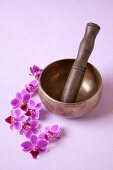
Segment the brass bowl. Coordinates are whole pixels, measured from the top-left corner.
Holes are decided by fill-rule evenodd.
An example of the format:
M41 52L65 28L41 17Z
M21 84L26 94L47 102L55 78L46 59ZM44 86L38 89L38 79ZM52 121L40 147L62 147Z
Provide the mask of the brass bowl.
M74 59L63 59L54 62L48 65L43 71L40 77L39 82L39 95L42 102L46 109L51 112L58 115L61 115L68 118L77 118L82 116L93 110L94 108L98 103L100 99L102 92L102 81L101 76L99 72L92 64L88 63L84 78L81 85L77 99L78 100L74 103L65 103L60 101L60 98L65 84L70 70L72 65L74 61Z

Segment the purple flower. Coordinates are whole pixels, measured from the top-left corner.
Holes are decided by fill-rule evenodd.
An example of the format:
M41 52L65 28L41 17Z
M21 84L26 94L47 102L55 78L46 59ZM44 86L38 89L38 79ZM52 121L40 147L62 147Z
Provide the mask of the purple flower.
M21 144L21 147L23 147L23 151L28 152L30 152L34 159L35 158L36 159L39 153L43 151L47 151L48 141L47 140L38 138L36 135L32 135L30 139L30 141L26 141Z
M53 141L59 138L60 138L60 130L61 132L59 125L55 124L56 125L48 126L45 128L45 132L41 132L38 136L39 139L44 139L50 142L51 141Z
M25 86L27 91L30 93L38 92L38 83L37 79L34 79L34 80L30 82L30 83Z
M30 67L30 72L31 70L32 75L34 75L37 80L38 80L41 74L42 71L43 70L38 67L39 66L33 65L33 67Z
M25 120L26 122L26 119L27 117L23 115L22 114L21 110L19 109L13 109L15 110L11 110L11 116L10 116L4 120L6 121L6 122L10 124L10 128L12 129L21 130L22 129L22 125Z
M13 108L18 108L19 106L22 110L26 110L27 108L27 103L28 103L30 99L30 95L24 88L24 91L23 89L21 93L19 92L16 93L16 98L14 98L11 102L11 106L12 104Z
M37 133L38 133L39 129L38 131L38 120L35 120L29 119L25 122L24 123L21 130L20 129L20 134L23 135L24 135L28 138L32 137L30 136Z
M54 124L56 125L48 126L45 128L46 137L45 135L46 139L48 139L50 141L52 141L60 137L60 126L58 124Z
M30 99L28 104L28 108L25 114L27 116L31 116L33 120L34 119L39 119L39 112L42 107L42 103L37 103L32 99Z
M17 92L16 95L16 96L12 101L11 99L11 104L13 108L11 111L11 115L5 119L6 122L10 124L10 128L18 130L20 134L26 136L24 137L29 138L26 141L21 144L21 146L23 149L23 151L28 152L32 155L32 157L36 159L39 153L42 152L46 152L47 150L48 143L55 140L60 137L60 129L59 125L55 124L56 125L48 126L46 127L44 132L42 132L40 131L38 122L40 114L40 110L42 107L42 103L37 103L30 97L34 97L33 96L36 91L38 94L38 81L40 76L42 72L42 69L35 65L32 66L34 67L30 67L31 75L35 77L35 79L25 86L25 87L21 92Z

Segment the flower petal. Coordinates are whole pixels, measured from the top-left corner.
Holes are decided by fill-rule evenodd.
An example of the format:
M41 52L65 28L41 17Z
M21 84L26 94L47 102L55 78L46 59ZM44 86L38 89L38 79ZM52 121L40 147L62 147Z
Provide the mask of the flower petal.
M35 112L32 117L34 118L32 119L39 119L39 118L40 113L38 109L36 112L35 110Z
M51 132L56 134L59 133L60 129L59 125L57 123L56 125L52 125L50 129Z
M44 149L46 149L48 144L48 141L47 140L39 139L37 143L37 148Z
M32 70L33 68L33 73L38 72L40 69L38 66L34 65L33 64Z
M26 129L24 133L27 138L30 138L33 133L29 128L27 131Z
M11 116L10 116L6 118L5 121L10 124L13 122L14 118Z
M22 116L21 110L20 109L17 109L13 110L13 116L16 118L18 118Z
M31 85L36 86L38 85L38 82L36 78L34 81L33 79L30 83Z
M27 91L30 93L30 92L34 92L35 91L35 87L31 84L26 84L25 86Z
M30 70L32 74L34 74L33 69L34 68L30 67Z
M23 151L28 152L32 150L32 143L30 141L26 141L22 143L21 146L22 148L23 146Z
M29 107L32 108L36 106L36 104L34 100L32 99L30 99L29 102Z
M22 94L19 92L16 93L16 99L17 97L20 101L22 98Z
M22 128L19 133L21 134L19 135L23 135L25 131L26 130Z
M25 89L24 88L21 92L22 96L28 93L29 92Z
M32 135L30 139L33 144L36 144L37 142L37 136L36 135Z
M36 120L31 120L30 123L31 129L36 129L38 126L38 121Z
M22 103L20 106L20 108L24 111L26 111L27 107L27 104L26 103Z
M48 140L48 135L47 137L46 133L43 132L39 134L38 139L41 139L46 140L44 139Z
M30 152L33 158L36 159L38 158L36 157L40 154L39 153L36 149L36 151L31 150L33 151Z
M36 109L40 110L42 107L42 103L39 103L36 105Z
M14 123L11 123L10 125L10 129L13 130L14 130Z
M18 121L16 121L15 123L14 121L14 126L16 130L21 130L22 128L22 123Z
M24 103L28 103L30 99L30 94L26 93L28 94L23 95L23 99L22 100Z
M32 129L33 134L37 134L39 131L39 129L37 127L36 129Z
M23 114L20 118L20 121L24 122L27 121L28 117L24 115Z
M18 98L14 98L11 102L11 104L14 108L19 107L20 102Z

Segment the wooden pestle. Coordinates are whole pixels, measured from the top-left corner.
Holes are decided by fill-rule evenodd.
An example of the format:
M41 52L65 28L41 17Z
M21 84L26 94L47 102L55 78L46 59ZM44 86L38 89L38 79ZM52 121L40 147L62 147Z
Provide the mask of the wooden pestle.
M72 103L76 102L76 99L82 82L84 75L85 72L87 67L87 62L92 51L94 46L95 39L100 29L100 26L94 23L88 23L86 26L86 28L84 36L80 44L76 60L75 61L73 64L71 69L66 83L61 97L61 101L64 102L68 103Z

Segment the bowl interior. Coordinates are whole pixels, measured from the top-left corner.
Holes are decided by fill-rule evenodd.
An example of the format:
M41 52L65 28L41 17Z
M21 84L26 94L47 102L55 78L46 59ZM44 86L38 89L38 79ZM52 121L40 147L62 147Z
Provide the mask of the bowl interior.
M45 91L44 92L52 98L56 100L60 101L61 96L68 76L72 65L74 61L74 59L63 59L65 60L60 60L52 63L45 68L42 73L40 79L41 88ZM84 78L82 82L76 102L80 102L89 98L93 96L99 88L101 84L101 78L99 73L96 68L89 63L88 63L86 72L85 73Z

